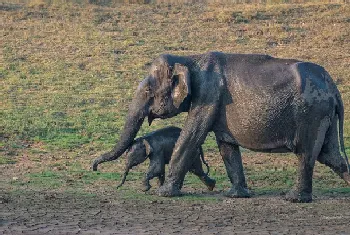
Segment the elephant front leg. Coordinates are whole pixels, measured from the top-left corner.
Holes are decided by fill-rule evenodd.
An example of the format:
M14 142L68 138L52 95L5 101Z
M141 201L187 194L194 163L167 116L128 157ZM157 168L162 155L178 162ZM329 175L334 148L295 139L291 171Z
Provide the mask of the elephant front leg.
M151 164L149 168L147 174L146 172L145 177L143 181L143 190L141 190L145 192L147 191L151 188L150 181L151 180L155 177L157 176L156 170L156 166L153 164Z
M193 159L191 157L191 149L189 148L190 149L185 149L183 150L184 154L173 153L175 161L170 161L172 162L170 166L169 167L169 172L165 181L164 184L159 187L159 189L158 193L160 196L171 197L176 196L180 196L184 178L186 173L188 172L188 166L191 166L192 164Z
M161 161L151 161L150 164L148 171L145 176L143 183L143 191L147 191L151 188L150 181L151 180L155 177L158 177L159 179L163 176L164 179L165 164Z
M185 125L182 130L181 134L175 146L171 159L169 167L169 172L166 179L164 185L160 187L158 192L160 196L164 196L168 197L177 196L181 195L181 190L183 183L184 178L189 169L193 165L194 157L197 153L197 149L201 146L204 141L206 137L208 132L211 128L214 118L215 110L216 112L215 106L211 106L205 107L197 106L192 110L191 110L187 119Z
M143 181L143 187L142 191L146 192L147 191L151 188L150 182L149 181L153 178L155 177L153 176L152 172L147 172L145 175L145 177Z
M240 150L239 151L239 146L224 142L218 141L219 150L224 162L226 169L227 173L232 184L231 189L227 193L223 194L228 197L235 198L245 198L250 197L249 189L248 191L247 187L243 167Z

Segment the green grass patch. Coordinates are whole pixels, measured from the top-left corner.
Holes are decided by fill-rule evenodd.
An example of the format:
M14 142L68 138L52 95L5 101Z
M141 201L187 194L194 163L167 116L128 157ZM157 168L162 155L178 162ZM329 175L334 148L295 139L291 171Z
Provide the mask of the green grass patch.
M274 169L264 169L260 170L255 168L256 169L248 168L246 172L247 178L247 180L253 184L254 185L262 186L281 187L291 187L294 183L296 176L296 169L289 169L277 171Z
M341 195L346 196L350 196L350 187L336 188L320 188L316 187L314 191L321 194L331 195L335 195L339 196Z
M90 138L86 136L82 136L81 134L73 133L65 133L65 131L62 133L57 133L57 135L50 138L43 138L38 140L42 141L47 144L48 148L50 149L54 148L55 149L71 149L79 147L84 144L89 143L91 142L91 138Z
M4 156L0 156L0 165L3 164L15 164L17 161L12 157Z

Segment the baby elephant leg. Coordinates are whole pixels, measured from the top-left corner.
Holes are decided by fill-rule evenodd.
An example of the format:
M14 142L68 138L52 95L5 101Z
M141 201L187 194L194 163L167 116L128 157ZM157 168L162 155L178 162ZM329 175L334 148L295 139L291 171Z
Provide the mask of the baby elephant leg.
M164 182L164 174L165 167L163 163L154 161L151 161L149 166L148 171L146 174L143 183L143 187L144 185L143 191L148 191L151 187L150 182L148 182L154 178L154 177L158 177L160 180L160 184L161 182L161 178L163 175L163 184Z
M161 186L164 184L165 180L165 172L163 173L162 174L158 176L158 185Z
M214 179L212 179L203 171L202 164L199 154L195 159L192 166L189 171L199 177L202 182L207 186L208 190L212 191L214 189L216 182Z

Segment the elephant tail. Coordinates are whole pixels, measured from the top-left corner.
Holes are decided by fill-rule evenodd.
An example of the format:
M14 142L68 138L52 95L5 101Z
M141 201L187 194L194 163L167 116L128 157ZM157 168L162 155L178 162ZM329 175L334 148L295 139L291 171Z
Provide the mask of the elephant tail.
M344 127L344 108L343 103L339 92L337 95L337 100L338 104L336 110L337 115L338 113L339 123L339 133L340 147L342 152L343 152L347 166L349 175L350 173L350 167L348 158L345 150L344 139L343 131Z
M207 170L206 174L209 175L210 168L207 162L205 161L204 156L203 150L201 146L200 145L199 151L200 149L200 155L202 162L206 165L207 169Z

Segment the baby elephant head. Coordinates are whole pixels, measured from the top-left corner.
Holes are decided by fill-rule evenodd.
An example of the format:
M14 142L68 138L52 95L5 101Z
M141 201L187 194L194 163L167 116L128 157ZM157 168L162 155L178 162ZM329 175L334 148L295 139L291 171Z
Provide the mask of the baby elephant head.
M117 186L117 188L121 187L124 184L129 171L131 169L135 166L136 166L144 162L149 156L152 153L153 149L149 143L146 139L140 139L142 138L135 140L133 144L127 149L126 154L126 158L125 169L121 183Z

